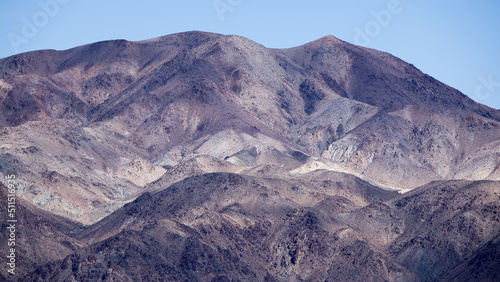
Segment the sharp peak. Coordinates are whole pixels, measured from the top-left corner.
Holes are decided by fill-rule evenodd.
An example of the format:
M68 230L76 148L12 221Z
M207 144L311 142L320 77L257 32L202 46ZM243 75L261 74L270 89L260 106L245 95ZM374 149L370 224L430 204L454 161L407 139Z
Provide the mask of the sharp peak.
M336 37L332 35L327 35L317 39L305 44L306 45L314 44L313 45L319 44L323 45L324 44L333 44L335 45L344 44L345 42Z
M339 42L343 42L343 41L336 37L332 35L328 35L324 36L316 40L317 41L330 41Z
M306 49L313 48L313 49L320 48L332 48L337 47L343 45L351 45L351 44L340 39L332 35L327 35L317 39L297 46L285 48L281 48L282 50L286 50L288 49L292 50L297 49L308 48Z

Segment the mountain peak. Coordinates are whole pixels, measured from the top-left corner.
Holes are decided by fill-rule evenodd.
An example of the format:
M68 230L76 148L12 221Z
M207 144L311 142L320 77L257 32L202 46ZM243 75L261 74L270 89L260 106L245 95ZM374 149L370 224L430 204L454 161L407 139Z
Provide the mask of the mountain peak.
M332 35L326 35L312 42L327 43L341 44L345 42L336 37Z

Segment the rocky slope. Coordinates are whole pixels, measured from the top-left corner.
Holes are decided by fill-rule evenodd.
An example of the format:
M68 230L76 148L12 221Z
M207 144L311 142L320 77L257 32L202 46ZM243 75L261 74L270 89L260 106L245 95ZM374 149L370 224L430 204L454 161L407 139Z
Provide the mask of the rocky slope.
M277 281L440 281L454 277L459 281L494 281L498 272L497 248L500 229L500 181L449 181L435 182L403 195L378 188L350 175L324 171L317 171L302 179L272 179L224 173L212 173L188 178L154 194L146 193L93 226L74 229L70 239L78 248L65 258L54 257L19 280L50 281L169 281L175 280L210 281L228 280Z
M46 50L20 54L0 60L0 177L16 174L19 214L19 274L13 278L1 267L2 279L24 281L229 281L233 280L250 281L493 281L497 278L500 218L500 112L477 103L390 54L353 45L328 36L296 48L270 49L242 37L199 32L186 32L139 42L120 40L100 42L62 51ZM0 251L7 252L7 235L1 234ZM5 229L6 206L2 206L0 218Z
M71 237L85 227L80 224L42 210L18 198L16 198L15 213L17 222L15 224L15 245L8 246L11 232L6 228L11 225L7 221L7 200L4 205L0 205L1 221L0 226L2 230L0 234L0 251L2 255L0 258L0 280L7 281L24 276L35 270L38 266L54 260L63 259L85 245ZM11 247L16 250L16 263L15 276L11 276L7 271L11 267L7 267L8 260L7 256ZM0 195L3 199L7 199L7 189L4 185L0 183Z

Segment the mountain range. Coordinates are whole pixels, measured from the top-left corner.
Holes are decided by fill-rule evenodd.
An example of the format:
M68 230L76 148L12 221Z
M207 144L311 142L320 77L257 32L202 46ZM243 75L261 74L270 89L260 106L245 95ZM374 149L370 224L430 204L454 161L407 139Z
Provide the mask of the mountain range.
M14 277L6 272L4 255L0 272L4 278L25 281L471 281L495 281L500 275L500 111L480 104L388 53L349 44L330 35L290 49L270 49L243 37L192 31L136 42L118 40L99 42L63 51L45 50L20 54L0 60L0 175L16 175L19 219L19 273ZM7 233L0 238L0 251L7 252ZM7 216L6 206L1 207L2 218Z

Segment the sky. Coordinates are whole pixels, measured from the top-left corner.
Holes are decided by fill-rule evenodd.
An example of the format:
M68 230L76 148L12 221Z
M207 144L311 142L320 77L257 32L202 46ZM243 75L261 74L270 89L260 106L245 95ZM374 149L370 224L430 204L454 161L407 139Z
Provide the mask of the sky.
M1 0L0 7L0 58L23 52L44 49L62 50L98 41L114 39L143 40L173 33L196 30L244 36L269 48L287 48L301 45L327 35L332 35L347 42L388 52L414 65L422 71L459 90L476 101L500 110L500 1L494 0L471 1L461 0L444 0L440 1L422 0L314 0L310 1L274 0L146 0L142 1L122 0Z

